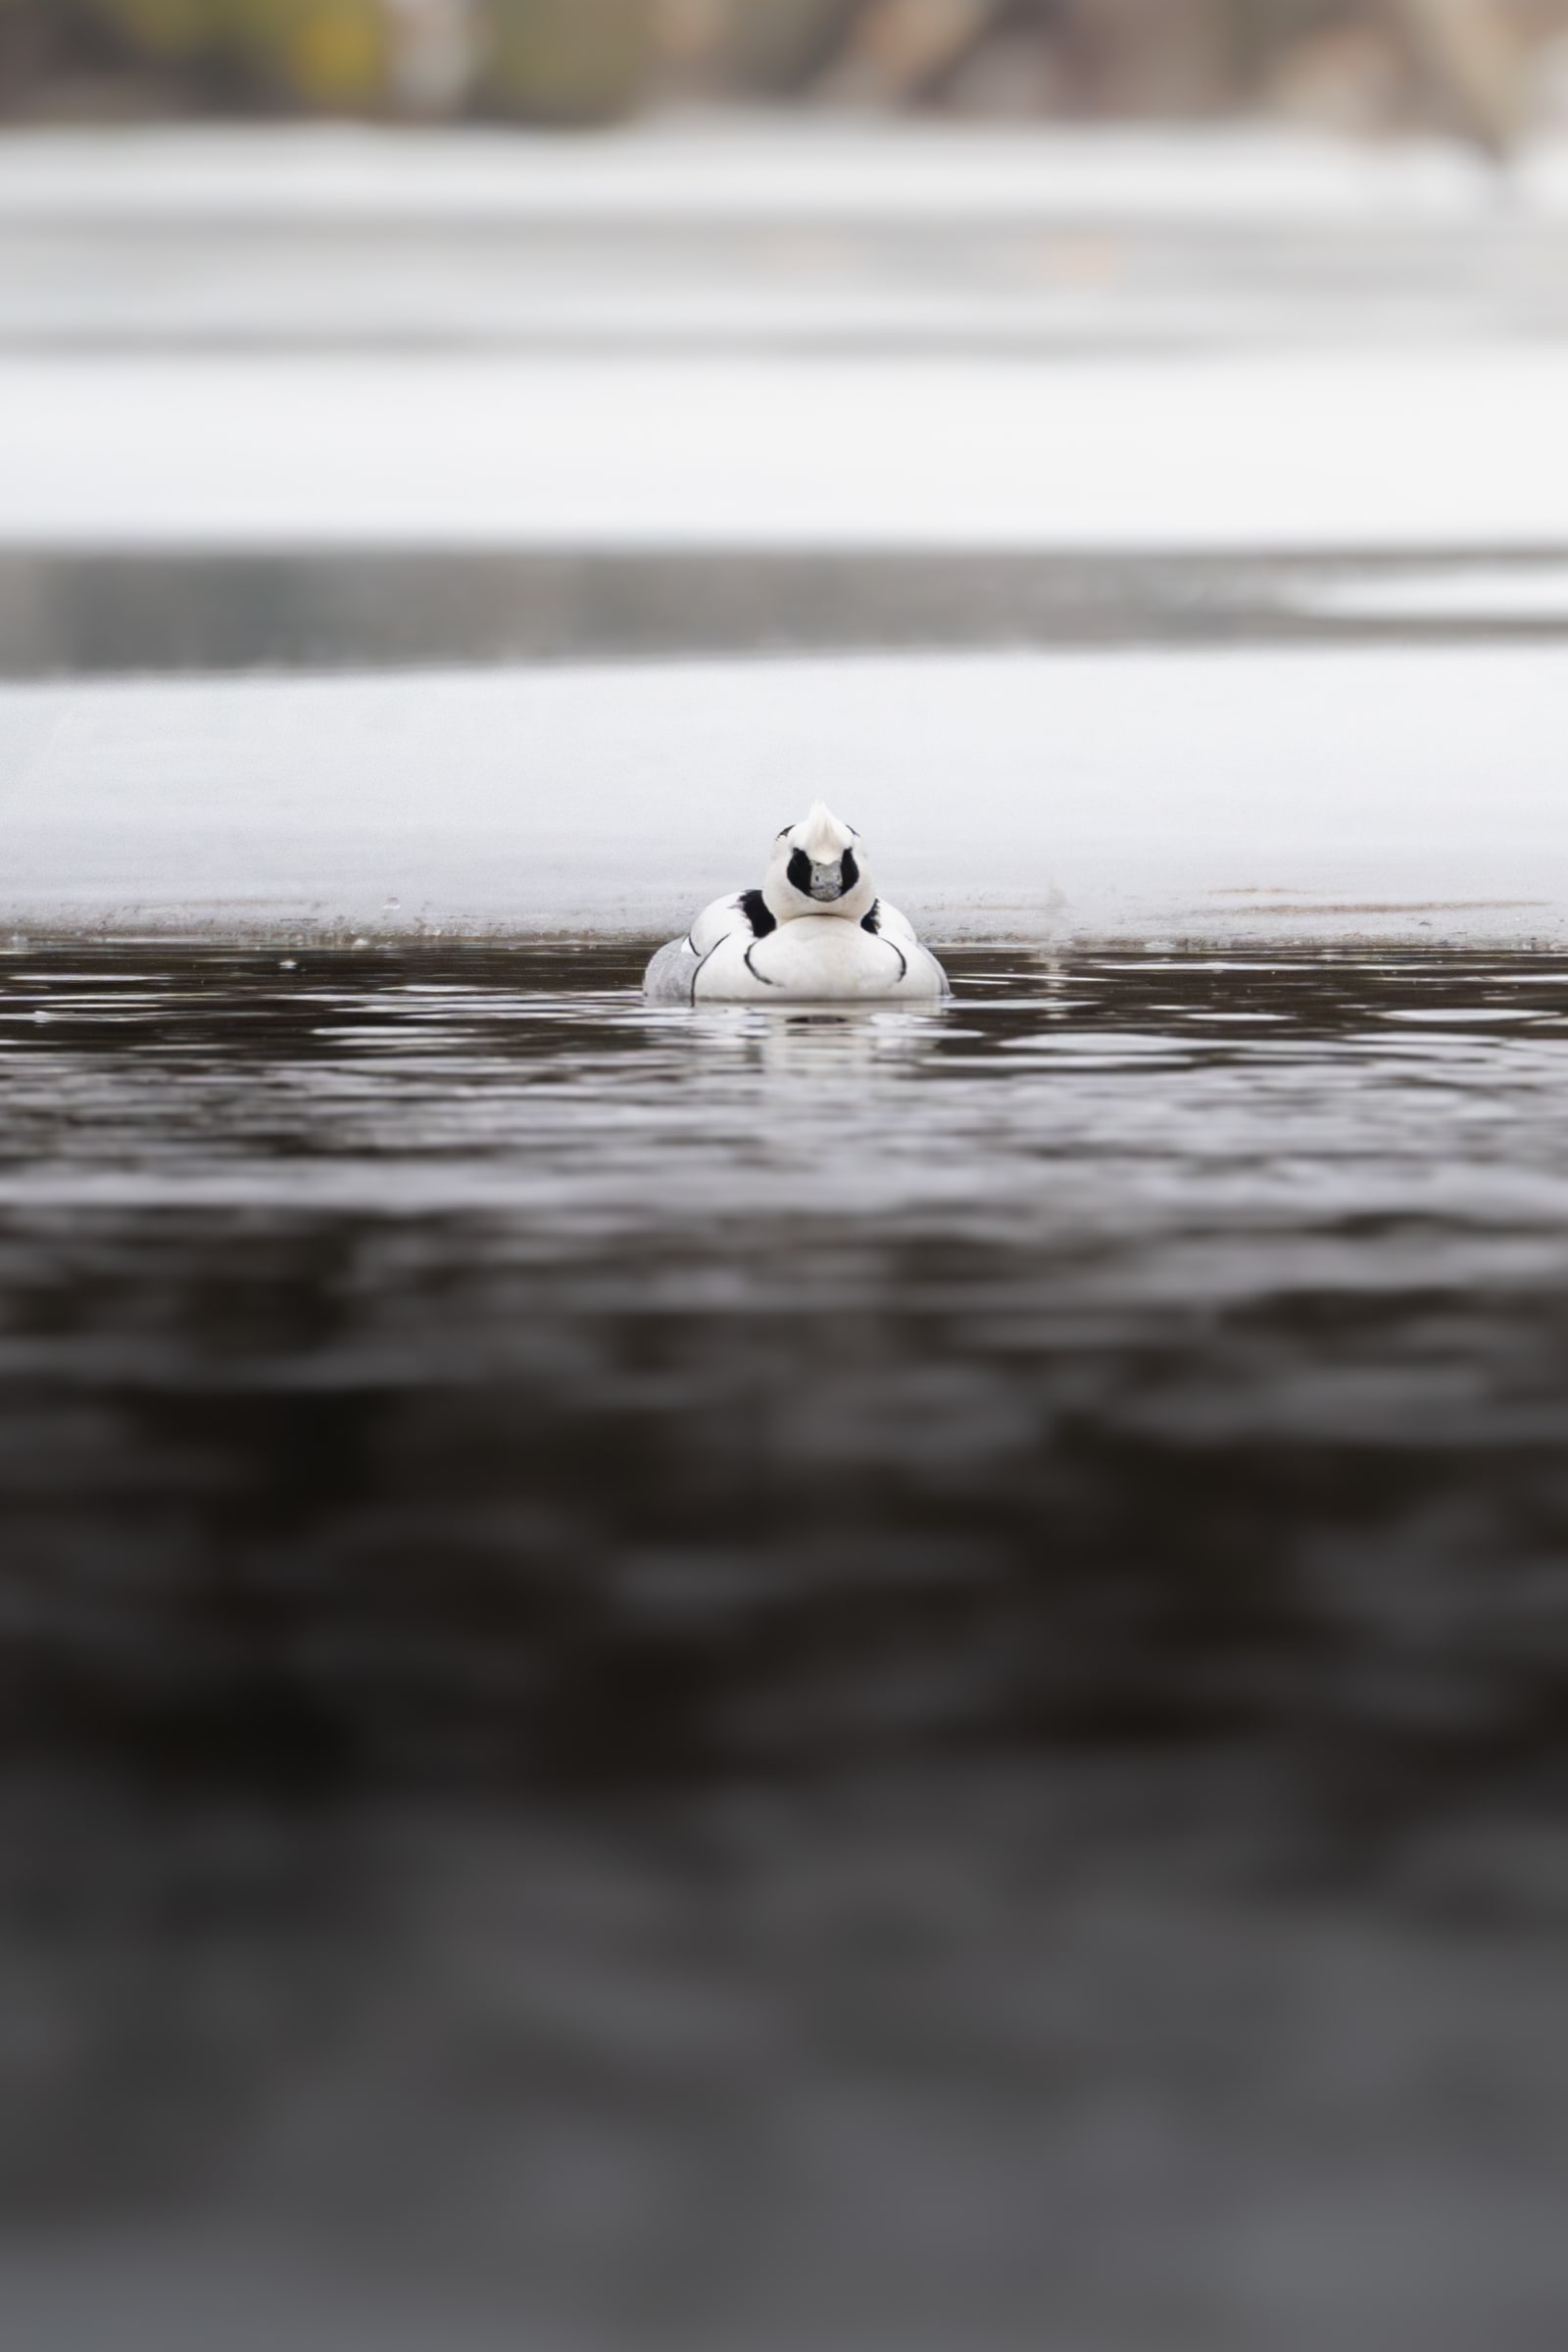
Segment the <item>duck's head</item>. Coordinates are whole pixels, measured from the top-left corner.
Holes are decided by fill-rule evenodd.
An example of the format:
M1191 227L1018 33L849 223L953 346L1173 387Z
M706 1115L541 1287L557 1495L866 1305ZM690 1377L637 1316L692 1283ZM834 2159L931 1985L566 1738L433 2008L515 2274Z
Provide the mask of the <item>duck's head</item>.
M875 895L856 829L837 819L821 801L816 801L805 818L780 832L775 840L763 885L763 898L778 922L806 915L830 915L859 921L874 904Z

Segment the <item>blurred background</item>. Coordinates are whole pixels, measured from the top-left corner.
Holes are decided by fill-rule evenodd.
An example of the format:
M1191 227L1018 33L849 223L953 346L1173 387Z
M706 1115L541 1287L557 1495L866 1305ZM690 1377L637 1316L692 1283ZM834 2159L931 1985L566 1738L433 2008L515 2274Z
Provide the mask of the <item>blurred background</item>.
M349 113L373 119L484 120L562 124L608 122L651 107L745 100L1061 122L1124 118L1200 120L1248 111L1371 132L1454 122L1491 139L1568 111L1568 12L1558 0L4 0L0 8L0 104L13 119L130 120L164 116Z

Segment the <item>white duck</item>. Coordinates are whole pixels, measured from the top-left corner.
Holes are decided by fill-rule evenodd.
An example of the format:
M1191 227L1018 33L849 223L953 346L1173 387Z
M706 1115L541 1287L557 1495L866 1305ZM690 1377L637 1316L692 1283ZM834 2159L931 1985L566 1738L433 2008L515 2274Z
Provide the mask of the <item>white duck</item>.
M757 1002L938 1001L950 993L947 975L900 911L876 896L858 834L817 800L805 819L776 836L762 886L714 902L698 916L686 938L669 942L656 953L645 976L645 995L655 1003Z

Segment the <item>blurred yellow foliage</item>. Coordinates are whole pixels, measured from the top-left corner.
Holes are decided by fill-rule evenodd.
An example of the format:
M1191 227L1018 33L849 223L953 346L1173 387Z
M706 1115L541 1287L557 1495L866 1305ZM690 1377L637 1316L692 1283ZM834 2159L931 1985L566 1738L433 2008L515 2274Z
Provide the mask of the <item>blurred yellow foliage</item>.
M391 20L383 0L98 0L99 12L133 45L170 61L220 63L247 72L306 105L359 110L378 105L387 87Z
M397 27L393 0L91 0L99 15L131 45L158 61L228 67L309 107L370 111L384 102L391 84ZM653 0L475 0L486 95L497 108L528 118L568 122L599 119L621 112L639 97L653 54Z
M276 66L289 85L305 103L314 107L359 109L376 105L385 91L388 66L388 20L379 0L315 0L315 4L274 12L283 18L276 30Z

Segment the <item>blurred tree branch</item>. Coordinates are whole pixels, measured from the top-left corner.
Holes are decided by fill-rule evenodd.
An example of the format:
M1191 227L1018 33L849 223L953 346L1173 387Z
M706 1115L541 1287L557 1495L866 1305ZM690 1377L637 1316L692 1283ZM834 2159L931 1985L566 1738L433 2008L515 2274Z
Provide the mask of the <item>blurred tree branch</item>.
M1506 154L1518 133L1523 104L1522 51L1516 35L1493 0L1389 0L1420 63L1441 90L1462 129L1494 155Z
M1212 103L1235 102L1257 84L1292 40L1359 21L1386 24L1418 77L1437 95L1457 127L1494 153L1510 145L1521 114L1522 47L1498 0L761 0L764 15L798 28L791 83L803 87L831 78L849 59L865 61L885 101L919 104L946 92L968 62L992 42L1028 32L1058 37L1069 54L1136 63L1140 51L1169 54L1184 45L1191 55L1190 87L1208 87ZM1123 72L1116 84L1124 89L1135 76Z

